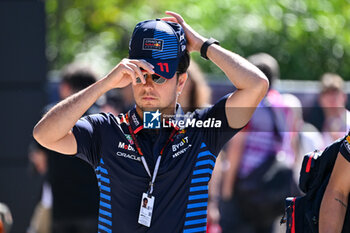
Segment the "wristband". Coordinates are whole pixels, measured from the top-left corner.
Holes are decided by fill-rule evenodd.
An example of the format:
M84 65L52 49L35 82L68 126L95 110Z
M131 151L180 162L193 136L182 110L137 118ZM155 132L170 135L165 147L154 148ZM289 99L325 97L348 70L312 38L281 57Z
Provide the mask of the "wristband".
M209 58L207 56L207 51L209 46L213 44L217 44L218 45L220 44L218 40L217 42L217 40L213 38L210 38L206 41L205 41L201 47L200 51L201 55L201 57L207 60L209 60Z

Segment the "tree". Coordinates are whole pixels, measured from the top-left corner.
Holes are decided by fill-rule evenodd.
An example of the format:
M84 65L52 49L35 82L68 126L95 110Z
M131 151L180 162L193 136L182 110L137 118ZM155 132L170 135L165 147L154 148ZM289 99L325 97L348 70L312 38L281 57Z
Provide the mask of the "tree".
M113 66L122 58L128 55L128 43L133 29L137 22L151 18L164 17L164 10L172 10L180 13L192 27L207 37L211 36L219 40L224 47L245 56L258 52L268 52L280 62L282 78L289 79L318 79L321 74L328 71L337 72L347 80L350 75L350 44L350 32L349 28L350 16L350 0L319 1L305 0L253 0L249 1L227 0L214 1L210 0L195 0L185 1L155 0L147 2L138 0L101 0L97 1L87 0L46 0L47 18L47 55L51 69L57 69L74 60L85 60L104 73ZM214 66L205 64L201 66L206 72L215 73L221 72ZM201 65L204 61L198 55L193 56Z

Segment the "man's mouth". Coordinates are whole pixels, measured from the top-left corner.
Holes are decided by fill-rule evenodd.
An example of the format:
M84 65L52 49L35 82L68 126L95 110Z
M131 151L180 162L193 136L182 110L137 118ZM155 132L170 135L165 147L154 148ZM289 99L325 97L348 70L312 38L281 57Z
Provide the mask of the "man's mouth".
M142 100L155 100L156 98L152 96L144 96L143 95Z

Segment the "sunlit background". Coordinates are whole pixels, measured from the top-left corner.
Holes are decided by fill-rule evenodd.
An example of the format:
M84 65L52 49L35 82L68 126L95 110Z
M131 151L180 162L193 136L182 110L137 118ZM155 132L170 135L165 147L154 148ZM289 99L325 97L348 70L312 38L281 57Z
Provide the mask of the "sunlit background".
M280 62L282 79L315 80L326 71L339 72L346 80L350 73L349 59L350 53L350 0L319 1L305 0L257 0L247 1L227 0L213 1L209 0L173 1L156 0L150 1L136 1L104 0L100 1L60 0L46 0L47 48L46 53L49 64L49 69L57 69L74 60L79 60L87 61L102 73L117 64L119 60L127 55L128 42L134 26L139 21L147 19L165 17L164 10L170 10L180 13L193 28L207 37L211 36L221 41L222 46L243 56L263 51L271 54ZM200 63L205 71L211 73L219 73L215 66L206 64L197 56L192 56Z

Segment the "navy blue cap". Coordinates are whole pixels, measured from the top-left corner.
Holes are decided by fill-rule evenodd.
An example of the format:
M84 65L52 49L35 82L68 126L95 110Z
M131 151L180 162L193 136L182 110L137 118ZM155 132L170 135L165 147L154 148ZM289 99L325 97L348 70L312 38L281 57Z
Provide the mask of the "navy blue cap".
M186 42L184 30L180 24L157 19L155 20L149 20L143 21L137 24L132 35L129 45L129 59L143 59L152 64L154 68L155 73L167 79L171 79L175 75L181 56L185 53L186 47Z

